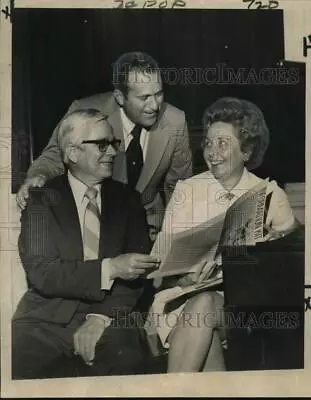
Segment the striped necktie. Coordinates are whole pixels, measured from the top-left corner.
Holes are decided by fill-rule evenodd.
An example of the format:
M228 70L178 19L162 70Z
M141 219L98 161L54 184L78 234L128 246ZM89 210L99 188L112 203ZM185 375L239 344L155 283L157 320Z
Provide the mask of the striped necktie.
M98 190L90 186L86 191L84 196L88 198L89 201L86 207L84 219L83 236L84 260L94 259L98 259L99 242L100 230L100 214L97 203L96 198L98 194Z

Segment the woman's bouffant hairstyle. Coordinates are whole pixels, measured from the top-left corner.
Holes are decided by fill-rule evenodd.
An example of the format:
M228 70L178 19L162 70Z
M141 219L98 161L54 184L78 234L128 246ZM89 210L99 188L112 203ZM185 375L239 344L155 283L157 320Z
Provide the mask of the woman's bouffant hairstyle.
M232 124L236 130L237 137L240 143L242 152L249 152L250 154L249 160L245 162L245 166L249 169L254 169L260 166L269 143L269 131L262 112L256 105L246 100L242 99L228 97L224 97L219 99L205 110L203 118L204 136L211 125L216 122L223 122Z

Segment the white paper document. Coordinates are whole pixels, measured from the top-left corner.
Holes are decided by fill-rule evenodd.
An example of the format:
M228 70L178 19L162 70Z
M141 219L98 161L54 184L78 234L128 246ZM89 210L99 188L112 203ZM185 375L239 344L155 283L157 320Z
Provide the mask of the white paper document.
M263 237L263 230L267 185L268 179L248 191L236 200L226 212L212 219L197 226L175 234L162 231L158 235L153 247L151 254L161 258L161 263L159 269L149 274L148 278L162 277L187 273L191 272L195 272L198 263L203 260L211 263L214 259L219 245L232 246L255 245L256 241L261 241Z

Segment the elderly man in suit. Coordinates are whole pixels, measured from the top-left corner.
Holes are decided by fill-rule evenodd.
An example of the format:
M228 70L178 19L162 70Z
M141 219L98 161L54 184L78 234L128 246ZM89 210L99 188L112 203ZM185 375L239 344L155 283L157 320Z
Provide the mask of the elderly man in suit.
M184 112L169 104L164 102L160 70L155 60L147 54L139 52L130 52L121 56L114 65L113 84L115 89L113 93L99 94L73 102L68 111L70 112L76 109L91 108L97 109L109 116L108 120L114 130L116 136L121 142L121 150L116 158L113 174L113 179L127 183L134 187L141 193L143 205L145 206L151 237L160 230L166 205L178 180L187 178L192 175L192 159L189 143L187 125ZM17 195L18 204L23 208L27 200L29 187L42 185L46 180L64 172L61 160L59 144L57 137L58 126L42 154L32 165L28 172L26 181L22 186Z
M127 185L111 179L113 163L120 141L115 138L106 116L94 109L75 110L66 116L59 125L58 137L62 158L68 169L68 173L49 180L43 188L32 189L27 206L22 213L19 246L20 256L26 273L29 288L21 300L13 318L12 329L12 374L15 379L27 379L62 375L58 368L66 361L71 360L69 364L81 375L114 375L139 373L143 367L143 353L138 330L132 317L145 286L144 274L156 267L159 260L149 255L150 247L145 211L138 193ZM67 370L69 376L75 373Z

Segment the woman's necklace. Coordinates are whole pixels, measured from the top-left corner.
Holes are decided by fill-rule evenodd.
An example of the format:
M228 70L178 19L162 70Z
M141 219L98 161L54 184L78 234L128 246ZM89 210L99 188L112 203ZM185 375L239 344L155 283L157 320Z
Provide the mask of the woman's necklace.
M228 191L222 196L229 201L230 201L236 196L230 191Z
M224 183L220 182L223 187L225 191L225 193L220 197L222 197L227 200L230 201L235 197L235 193L234 195L232 192L240 180L242 175L242 172L241 174L235 183L235 184L229 186L231 188L229 189L225 187L228 185L224 185Z

